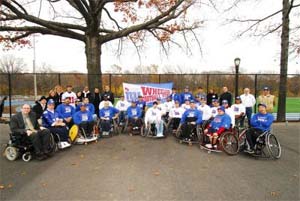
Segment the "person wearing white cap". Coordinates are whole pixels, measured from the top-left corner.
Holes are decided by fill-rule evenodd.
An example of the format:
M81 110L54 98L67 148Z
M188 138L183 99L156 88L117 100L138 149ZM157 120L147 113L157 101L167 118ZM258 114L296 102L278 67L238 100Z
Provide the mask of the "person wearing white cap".
M242 104L241 99L238 95L235 99L235 104L232 105L231 108L234 114L235 122L236 125L240 125L241 127L243 126L241 122L244 118L245 116L245 112L246 110L244 105Z
M245 106L246 110L246 112L245 110L248 122L248 125L250 125L250 121L252 114L253 106L255 105L256 101L255 97L251 94L250 93L250 89L248 88L244 88L244 94L243 94L240 96L242 104ZM246 118L243 118L241 122L241 126L244 126L244 119Z

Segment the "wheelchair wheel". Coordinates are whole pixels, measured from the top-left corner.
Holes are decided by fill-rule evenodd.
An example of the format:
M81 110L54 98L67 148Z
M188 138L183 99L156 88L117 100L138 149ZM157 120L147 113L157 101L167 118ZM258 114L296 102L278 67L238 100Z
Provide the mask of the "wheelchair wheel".
M270 156L276 159L279 159L281 156L281 147L279 142L275 136L276 135L270 134L268 134L267 137L267 143L266 143L268 151L269 151Z
M219 142L222 148L226 154L231 155L236 155L238 152L239 147L238 146L238 140L236 136L233 133L229 132L225 132L220 136L220 140Z
M22 156L22 160L26 162L29 162L32 158L32 156L30 152L25 152Z
M9 161L13 161L17 159L19 155L19 153L16 147L11 146L7 146L9 147L6 147L5 152L4 152L6 157Z
M176 131L175 136L178 140L179 138L180 140L180 138L182 135L182 129L180 128Z

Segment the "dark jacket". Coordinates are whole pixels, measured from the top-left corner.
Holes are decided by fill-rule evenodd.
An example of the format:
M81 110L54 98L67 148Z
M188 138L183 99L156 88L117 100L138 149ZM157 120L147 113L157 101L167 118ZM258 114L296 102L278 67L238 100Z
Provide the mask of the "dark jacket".
M114 105L114 94L110 91L106 92L103 92L101 96L102 101L103 100L105 95L107 96L109 101Z
M36 118L39 119L40 119L43 113L47 108L47 106L46 104L44 109L43 109L41 104L39 102L35 102L37 103L33 106L32 111L36 113Z
M222 93L220 96L220 101L219 99L220 105L222 105L222 101L225 100L229 101L228 102L229 108L232 104L232 94L229 92L224 92L226 93Z
M10 123L10 128L13 133L22 135L26 134L25 124L23 119L22 112L19 112L13 116L12 117ZM39 125L37 121L36 114L33 112L31 112L28 114L30 119L32 123L32 124L36 130L39 130Z

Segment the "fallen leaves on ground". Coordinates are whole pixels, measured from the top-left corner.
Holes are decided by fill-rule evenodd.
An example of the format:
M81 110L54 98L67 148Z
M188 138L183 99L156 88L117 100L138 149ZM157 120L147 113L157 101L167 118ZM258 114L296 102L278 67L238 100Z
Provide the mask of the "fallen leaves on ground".
M4 185L0 184L0 189L4 189L6 187Z
M270 193L272 197L278 197L280 194L280 192L278 191L271 191Z
M152 173L156 176L159 176L160 174L161 173L157 170Z
M13 184L9 184L8 183L7 188L12 188L13 186Z
M43 182L41 183L42 187L47 187L48 186L47 183Z

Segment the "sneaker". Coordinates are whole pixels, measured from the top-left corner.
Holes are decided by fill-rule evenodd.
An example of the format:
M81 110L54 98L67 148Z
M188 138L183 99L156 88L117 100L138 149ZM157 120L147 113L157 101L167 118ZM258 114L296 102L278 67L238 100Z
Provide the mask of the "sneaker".
M212 148L212 145L211 144L207 144L204 146L210 149Z
M217 149L217 145L214 145L213 148L216 149Z
M250 149L245 149L245 153L246 152L250 154L254 154L254 150L253 150L249 148Z

